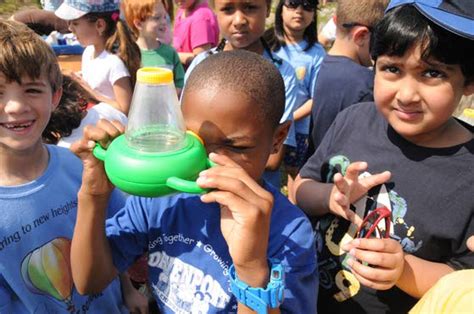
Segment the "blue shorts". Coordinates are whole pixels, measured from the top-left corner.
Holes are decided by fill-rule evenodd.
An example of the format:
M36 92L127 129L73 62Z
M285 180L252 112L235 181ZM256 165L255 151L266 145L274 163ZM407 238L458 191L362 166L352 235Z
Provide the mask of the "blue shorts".
M308 134L296 133L295 137L297 146L295 147L290 146L286 146L286 150L284 158L284 164L287 166L300 169L304 164L308 147L308 140L309 136Z

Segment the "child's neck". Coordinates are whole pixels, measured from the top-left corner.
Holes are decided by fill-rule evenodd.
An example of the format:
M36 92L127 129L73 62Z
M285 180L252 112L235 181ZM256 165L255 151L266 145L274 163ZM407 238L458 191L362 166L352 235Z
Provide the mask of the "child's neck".
M96 43L93 44L94 48L94 58L97 58L105 49L105 40L104 42L100 42Z
M260 39L259 39L248 46L244 48L236 48L231 45L229 41L227 41L223 50L226 51L241 49L243 49L249 51L254 52L258 54L263 55L265 49Z
M42 175L48 166L49 158L49 154L47 148L40 142L28 152L17 153L10 151L0 152L0 163L2 166L2 174L0 177L0 186L14 186L24 184L33 181Z
M350 43L344 40L337 40L336 38L336 40L331 48L328 52L329 55L336 56L341 56L346 57L350 59L356 63L361 64L361 62L359 59L356 49L353 49L353 48Z
M144 50L152 50L157 49L159 48L161 44L159 40L157 38L153 38L141 36L139 36L136 42L136 43L139 47L140 48Z
M203 0L196 0L190 7L184 10L184 17L186 17L190 15L194 10L202 1Z
M292 32L285 30L284 39L285 37L285 42L288 44L296 44L300 42L304 39L303 34L304 36L304 30L300 31L292 31Z

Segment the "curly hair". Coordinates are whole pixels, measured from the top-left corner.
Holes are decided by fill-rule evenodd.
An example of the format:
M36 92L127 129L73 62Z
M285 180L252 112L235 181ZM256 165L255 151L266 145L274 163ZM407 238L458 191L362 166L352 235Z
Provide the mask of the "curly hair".
M43 141L48 144L57 144L60 138L71 135L72 131L80 126L81 120L83 119L88 103L96 104L100 102L91 95L77 82L67 75L63 75L63 93L59 104L52 113L49 121L42 135Z

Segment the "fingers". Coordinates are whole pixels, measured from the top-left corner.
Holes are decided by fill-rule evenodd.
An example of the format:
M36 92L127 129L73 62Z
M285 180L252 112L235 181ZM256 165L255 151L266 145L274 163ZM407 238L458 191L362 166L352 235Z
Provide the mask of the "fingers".
M217 164L218 166L210 168L200 173L197 183L203 188L215 189L231 191L246 199L246 193L251 192L261 198L271 198L271 194L262 187L246 173L244 169L227 156L223 155L219 155L215 153L211 153L209 156L210 160ZM237 181L229 181L224 178L236 180Z
M362 285L377 290L387 290L391 288L395 285L396 281L394 278L396 277L396 272L392 270L379 269L369 266L364 265L356 260L348 259L348 264L351 268L352 273Z
M377 174L371 175L360 180L361 184L365 187L367 191L376 186L384 183L388 181L391 177L391 173L388 171L384 171L384 172Z
M358 179L359 173L364 171L367 170L368 165L367 164L366 162L354 162L349 165L346 170L345 178L352 181L356 181Z
M251 206L270 211L273 206L273 198L270 193L266 191L255 183L258 188L248 181L241 178L245 176L243 170L229 168L227 167L215 167L204 172L197 180L198 185L202 187L215 190L201 196L201 200L206 203L213 202L217 202L222 205L228 207L232 212L234 208L243 209Z
M350 256L347 262L351 268L352 272L362 284L371 288L381 290L388 289L395 285L403 271L404 263L404 255L401 247L399 243L392 239L357 239L343 246L343 249L347 251Z
M107 148L107 147L113 139L120 135L124 132L124 127L117 121L109 121L104 119L100 119L95 126L89 125L84 128L83 135L83 139L90 141L94 141L99 143L102 147Z
M359 238L361 239L356 239L350 242L343 247L347 252L353 248L362 250L366 250L375 252L396 253L402 252L402 248L398 242L392 239L387 239L369 238L371 239Z

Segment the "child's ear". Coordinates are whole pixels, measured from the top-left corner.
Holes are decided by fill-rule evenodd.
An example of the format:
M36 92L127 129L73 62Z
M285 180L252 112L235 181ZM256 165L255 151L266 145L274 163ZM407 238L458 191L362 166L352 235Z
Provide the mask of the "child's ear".
M63 90L62 87L61 87L52 94L52 110L55 110L59 104L61 99Z
M135 19L134 18L133 23L136 28L136 29L141 30L142 28L142 21L138 20L140 19Z
M106 23L104 19L100 18L96 20L96 28L99 34L102 36L106 29Z
M271 154L277 153L280 149L283 144L283 143L287 137L292 122L293 121L289 120L279 124L274 133Z
M354 42L359 46L363 46L366 44L368 44L368 42L370 39L370 32L367 27L363 26L360 26L353 30L353 34Z

